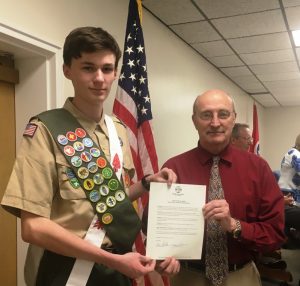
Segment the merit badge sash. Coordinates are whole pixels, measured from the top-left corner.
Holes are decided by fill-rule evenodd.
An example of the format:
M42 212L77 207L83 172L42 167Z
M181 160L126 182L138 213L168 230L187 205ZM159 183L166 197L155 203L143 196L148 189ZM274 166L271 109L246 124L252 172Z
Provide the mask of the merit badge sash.
M88 199L91 203L98 217L101 224L114 245L121 253L125 253L131 250L136 237L141 228L141 222L135 210L113 168L101 149L89 136L72 114L65 109L55 109L41 113L37 116L47 127L55 141L69 163Z

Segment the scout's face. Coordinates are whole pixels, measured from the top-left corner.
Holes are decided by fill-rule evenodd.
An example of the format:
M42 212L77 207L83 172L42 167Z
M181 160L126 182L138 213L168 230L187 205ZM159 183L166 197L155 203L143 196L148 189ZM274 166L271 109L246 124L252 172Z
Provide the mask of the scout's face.
M225 93L219 90L213 90L205 93L197 98L195 102L194 109L194 113L192 118L195 126L198 132L200 140L200 145L205 149L213 154L218 154L229 144L232 130L235 122L235 115L233 103L232 99Z
M99 51L101 52L87 53L82 53L80 58L76 59L73 58L70 66L64 65L63 67L64 75L71 80L74 87L76 101L85 103L86 104L95 105L102 104L108 96L113 82L116 78L116 70L115 65L116 59L114 54L109 51Z

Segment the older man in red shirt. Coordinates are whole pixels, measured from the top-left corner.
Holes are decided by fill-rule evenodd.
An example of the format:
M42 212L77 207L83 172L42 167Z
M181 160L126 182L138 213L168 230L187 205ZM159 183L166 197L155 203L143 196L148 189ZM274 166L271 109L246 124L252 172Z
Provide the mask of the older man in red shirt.
M208 260L205 249L208 242L204 243L201 260L195 261L183 261L181 273L173 278L172 285L176 286L183 285L195 286L204 285L256 286L261 285L260 278L256 268L252 261L258 252L269 252L279 248L285 239L284 230L284 206L283 197L279 189L272 172L266 161L256 155L233 148L230 144L231 133L236 119L236 114L233 99L222 90L210 90L197 97L194 104L192 119L200 139L197 147L170 159L165 163L164 167L172 168L178 176L178 183L189 184L206 185L207 198L209 190L210 175L214 156L219 158L219 172L221 179L221 187L224 193L224 198L209 200L203 207L203 214L207 225L212 219L218 223L226 236L228 266L224 277L218 282L211 282L206 276L206 264L204 260ZM204 235L207 236L207 227Z

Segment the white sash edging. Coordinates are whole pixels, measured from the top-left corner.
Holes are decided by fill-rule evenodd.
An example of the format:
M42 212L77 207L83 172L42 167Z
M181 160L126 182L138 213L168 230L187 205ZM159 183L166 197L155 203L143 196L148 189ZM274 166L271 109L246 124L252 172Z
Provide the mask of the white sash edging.
M91 272L94 265L94 262L84 260L80 259L76 259L74 265L67 282L65 286L81 286L86 285ZM112 166L114 155L118 154L120 162L120 167L117 171L116 174L119 180L121 179L122 170L123 162L123 154L118 135L114 124L112 118L105 114L105 122L107 126L108 131L110 152L111 157L110 162ZM98 218L97 213L93 219L91 223L84 239L94 245L100 248L106 233L104 229L98 228L96 225Z

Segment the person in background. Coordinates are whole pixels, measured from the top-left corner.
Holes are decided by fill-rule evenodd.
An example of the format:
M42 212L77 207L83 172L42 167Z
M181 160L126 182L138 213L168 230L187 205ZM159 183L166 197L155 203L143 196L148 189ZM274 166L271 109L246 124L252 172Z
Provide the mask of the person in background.
M206 185L207 202L203 207L203 214L206 223L205 235L201 260L193 260L181 261L181 272L171 279L171 286L180 286L184 285L195 286L203 285L232 286L250 286L261 285L260 277L253 260L258 252L268 252L278 249L285 240L284 227L284 206L283 197L275 180L273 173L265 160L258 156L232 147L230 143L232 131L236 118L236 113L233 99L224 91L215 89L207 91L197 97L194 103L192 119L199 136L198 146L193 149L169 159L163 166L174 170L178 178L177 183L187 184Z
M149 182L158 181L170 184L176 180L176 176L172 170L164 168L157 173L144 177L142 181L130 186L130 181L135 172L125 127L117 118L104 115L103 104L109 95L112 84L116 78L118 64L121 54L118 44L110 34L101 28L95 27L80 27L70 32L65 41L63 52L64 63L63 70L65 77L73 83L75 97L67 99L63 108L42 113L32 118L24 131L23 138L9 182L1 203L6 210L21 218L22 239L30 244L25 267L25 279L28 286L70 285L71 274L77 285L107 285L125 286L132 284L131 278L136 278L155 270L157 264L162 274L173 274L179 272L179 262L171 257L160 263L131 250L135 235L140 229L140 222L130 202L149 190ZM87 265L91 265L90 272L82 273ZM84 267L74 267L77 262ZM38 250L42 252L42 257L38 257ZM97 244L89 243L93 239ZM95 230L97 235L92 236Z
M242 123L235 123L235 124L232 131L231 140L231 144L242 150L249 151L251 144L252 146L253 140L250 129L248 124Z
M300 133L296 138L294 147L290 148L283 158L281 163L280 176L278 182L279 186L282 191L284 195L285 205L285 220L286 228L288 231L292 228L291 235L298 240L298 243L300 243Z

